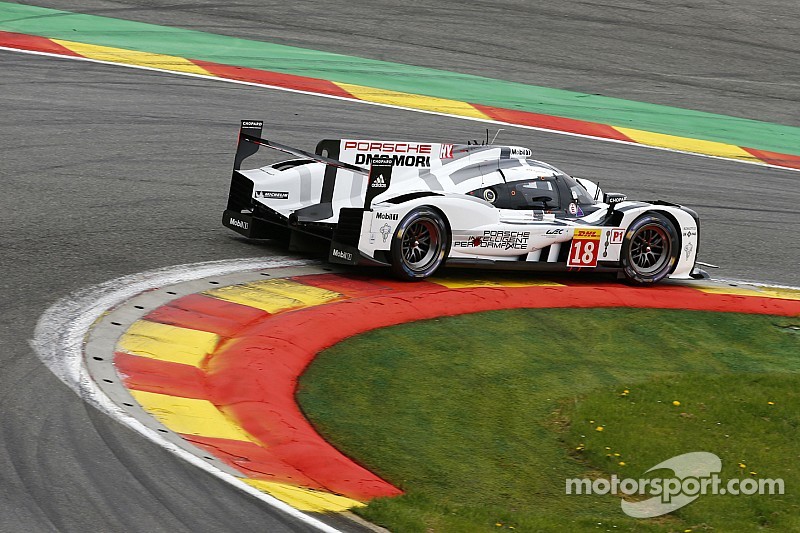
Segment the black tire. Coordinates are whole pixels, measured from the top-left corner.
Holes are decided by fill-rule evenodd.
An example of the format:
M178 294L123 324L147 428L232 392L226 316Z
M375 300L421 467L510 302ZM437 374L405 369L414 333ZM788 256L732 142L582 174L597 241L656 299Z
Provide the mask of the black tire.
M396 228L392 240L391 250L392 262L392 271L394 275L404 280L421 280L430 276L443 264L449 249L450 239L446 223L439 212L429 207L420 207L413 210L403 218Z
M675 228L671 221L661 214L655 213L648 213L635 220L627 230L621 252L621 261L626 279L632 283L641 284L650 284L658 282L672 271L678 259L679 251L679 237Z

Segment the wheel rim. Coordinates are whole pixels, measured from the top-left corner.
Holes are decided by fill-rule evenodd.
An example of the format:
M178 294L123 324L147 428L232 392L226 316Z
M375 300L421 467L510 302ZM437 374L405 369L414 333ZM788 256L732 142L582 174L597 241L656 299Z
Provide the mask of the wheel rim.
M670 247L670 240L666 230L659 225L650 224L639 229L633 237L631 241L629 256L632 265L636 271L642 274L651 274L659 271L669 261Z
M432 220L425 218L421 218L411 223L405 231L402 238L401 248L402 258L405 265L415 271L424 270L436 261L442 245L438 228Z

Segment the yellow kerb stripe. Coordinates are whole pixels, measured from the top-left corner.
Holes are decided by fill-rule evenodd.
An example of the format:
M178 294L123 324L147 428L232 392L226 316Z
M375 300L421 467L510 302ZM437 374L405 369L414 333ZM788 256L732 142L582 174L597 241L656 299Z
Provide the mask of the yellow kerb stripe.
M116 350L135 355L165 361L190 365L200 367L206 355L212 353L219 342L219 338L216 334L197 330L184 328L142 320L133 323L117 342Z
M751 296L772 298L794 300L800 300L800 290L785 288L759 287L748 288L736 287L725 287L709 286L707 287L700 287L697 289L705 293L718 294L726 294L744 296Z
M721 157L757 161L756 157L737 146L711 141L687 138L620 127L614 126L615 129L638 143L677 150Z
M207 437L252 442L245 431L228 419L209 401L200 399L193 399L130 389L129 391L140 405L150 414L171 430L177 433Z
M216 298L259 309L271 313L275 313L289 309L314 306L329 302L342 297L339 293L307 285L286 279L274 279L239 285L234 285L211 290L204 293Z
M563 284L548 281L532 280L507 279L496 277L489 279L477 279L441 278L440 277L429 279L429 281L452 289L463 288L486 287L518 287L541 286L563 286Z
M787 288L783 288L759 287L760 291L771 297L783 299L800 300L800 290L796 289Z
M261 491L269 494L299 510L309 512L342 512L355 507L364 507L364 503L345 497L286 484L255 479L245 478L239 479Z
M481 112L471 105L464 102L427 96L347 84L338 82L334 83L360 100L391 105L406 108L423 110L482 119L490 119L490 117Z
M54 42L71 50L86 58L116 63L120 63L155 68L172 71L210 76L215 75L184 58L173 56L87 44L53 39Z

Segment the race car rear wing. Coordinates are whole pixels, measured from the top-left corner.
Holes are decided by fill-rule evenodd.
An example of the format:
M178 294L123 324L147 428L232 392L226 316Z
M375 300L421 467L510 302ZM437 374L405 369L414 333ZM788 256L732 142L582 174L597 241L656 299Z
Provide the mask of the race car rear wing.
M261 146L270 148L299 157L328 165L325 173L320 202L300 209L293 214L293 220L301 222L311 222L328 219L332 216L332 201L337 169L341 169L367 176L367 189L363 208L369 211L373 198L388 189L391 179L393 161L379 158L369 161L369 169L336 159L339 153L339 141L320 141L316 154L262 138L263 121L251 120L242 120L234 163L234 182L237 172L245 159L256 153ZM229 209L236 206L229 201ZM334 155L334 157L327 157L321 153Z
M239 170L244 159L256 153L259 146L263 146L296 156L316 161L331 166L362 174L369 175L369 170L359 166L347 163L331 158L291 147L261 138L263 121L242 120L234 166L234 170Z

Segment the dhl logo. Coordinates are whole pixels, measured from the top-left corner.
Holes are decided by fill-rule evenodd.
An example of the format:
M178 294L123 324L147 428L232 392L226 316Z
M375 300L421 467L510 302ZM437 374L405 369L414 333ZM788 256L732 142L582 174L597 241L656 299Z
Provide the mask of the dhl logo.
M573 238L577 239L594 240L600 240L602 229L576 229L574 232Z

